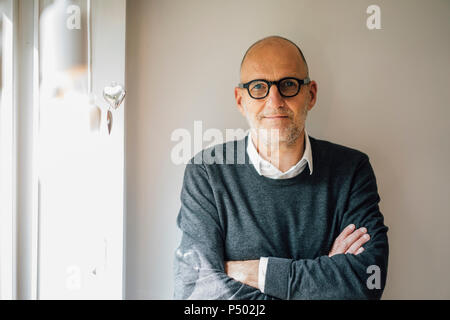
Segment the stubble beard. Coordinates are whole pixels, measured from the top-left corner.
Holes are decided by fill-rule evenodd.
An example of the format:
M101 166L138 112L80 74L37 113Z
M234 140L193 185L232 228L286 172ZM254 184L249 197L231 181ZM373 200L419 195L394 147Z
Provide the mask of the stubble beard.
M257 139L258 143L264 144L266 149L274 150L278 150L281 143L283 143L289 146L293 145L300 138L305 125L306 118L308 113L307 102L306 102L303 108L303 115L295 121L292 113L288 113L290 124L286 127L281 129L275 128L261 128L258 124L262 121L263 115L258 115L253 118L248 113L246 107L244 107L246 113L246 118L252 132L252 135Z

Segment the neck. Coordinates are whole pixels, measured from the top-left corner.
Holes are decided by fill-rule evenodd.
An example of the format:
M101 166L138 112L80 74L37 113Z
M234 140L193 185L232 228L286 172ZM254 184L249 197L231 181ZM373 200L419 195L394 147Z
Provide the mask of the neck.
M302 130L302 132L295 142L291 143L283 142L268 144L264 143L254 134L252 134L252 141L258 152L261 157L276 167L282 172L286 172L299 161L303 156L305 148L305 130Z

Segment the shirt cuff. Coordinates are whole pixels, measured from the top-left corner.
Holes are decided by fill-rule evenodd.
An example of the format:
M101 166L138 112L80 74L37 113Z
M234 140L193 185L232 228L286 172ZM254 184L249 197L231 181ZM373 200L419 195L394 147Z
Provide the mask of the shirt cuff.
M268 260L268 258L266 257L261 257L259 262L258 281L258 286L261 292L264 293L264 291L266 275Z

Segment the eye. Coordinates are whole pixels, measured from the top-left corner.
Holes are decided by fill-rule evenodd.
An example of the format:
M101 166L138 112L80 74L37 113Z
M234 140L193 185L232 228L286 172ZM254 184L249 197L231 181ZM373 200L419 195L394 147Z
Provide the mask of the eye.
M296 86L295 82L291 81L292 80L287 80L284 84L285 87L289 87Z
M280 85L280 89L285 90L297 90L298 86L299 86L297 81L294 79L286 79L282 81Z
M251 84L250 89L253 91L261 91L266 90L267 85L263 82L255 82Z

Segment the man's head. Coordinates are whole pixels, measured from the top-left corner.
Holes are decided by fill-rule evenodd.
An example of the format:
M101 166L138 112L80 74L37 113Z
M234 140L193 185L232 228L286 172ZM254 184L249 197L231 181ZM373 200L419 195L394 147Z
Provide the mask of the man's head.
M279 91L277 85L272 85L267 96L262 99L253 99L246 88L235 88L235 96L238 108L247 119L252 130L256 134L266 131L270 136L270 130L278 130L279 142L290 145L296 142L303 132L308 111L312 109L316 101L317 85L314 81L302 85L297 95L290 97L283 96ZM288 77L304 79L309 75L307 63L300 49L292 41L276 36L271 36L254 43L247 51L241 63L240 79L242 84L258 79L262 79L270 81L276 81ZM264 137L258 136L262 142L267 141Z

